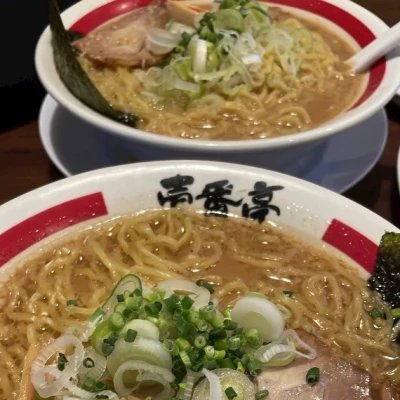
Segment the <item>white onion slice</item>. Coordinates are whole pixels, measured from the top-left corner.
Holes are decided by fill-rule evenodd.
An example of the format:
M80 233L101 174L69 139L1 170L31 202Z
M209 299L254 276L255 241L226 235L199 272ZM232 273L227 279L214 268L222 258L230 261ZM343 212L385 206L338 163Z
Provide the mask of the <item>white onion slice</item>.
M147 43L149 48L151 52L157 55L161 55L166 54L172 51L178 44L180 40L180 35L172 33L164 29L158 28L150 28L147 33Z
M63 335L58 338L43 348L32 364L31 371L31 381L36 391L41 397L46 398L57 395L70 379L77 374L78 369L83 360L84 354L84 349L81 341L73 335ZM59 353L65 353L66 349L71 346L75 346L75 350L73 355L69 357L64 370L57 376L53 376L55 377L54 381L50 383L46 381L46 364L48 360Z
M205 72L206 68L207 61L208 43L207 41L200 39L196 39L193 44L194 51L193 58L193 69L194 73L200 73Z
M203 287L199 287L193 282L186 280L171 279L162 281L158 284L158 287L166 291L165 298L169 297L177 291L181 291L193 294L195 296L190 296L194 301L192 307L197 310L204 306L208 304L210 300L210 292Z
M245 333L251 329L258 329L262 336L264 342L270 342L275 340L280 337L284 329L285 323L284 317L276 305L271 302L265 297L257 293L248 293L237 301L232 310L231 315L232 320L238 323L238 325L244 328Z
M176 89L190 92L195 92L195 93L200 91L200 89L199 85L194 83L185 81L178 79L176 79L174 85L174 86Z
M245 65L256 64L260 64L262 60L260 55L255 53L256 54L250 54L242 57L242 61Z
M223 400L222 395L222 389L220 380L218 376L214 373L206 369L203 369L202 372L205 376L209 382L210 386L210 400Z
M296 346L296 354L297 354L302 357L309 359L315 359L317 355L317 351L313 348L300 339L300 338L297 333L297 332L292 329L290 329L285 331L286 335L293 340ZM298 347L300 347L306 350L307 350L308 354L303 353L298 350Z
M130 395L139 386L135 383L150 380L160 383L164 388L161 393L154 397L154 399L165 400L171 396L171 389L170 384L176 377L167 369L138 360L130 360L120 365L114 376L113 382L115 390L120 397L124 397ZM123 377L124 373L128 371L135 371L139 373L136 377L136 382L132 382L134 386L130 387L126 387Z
M94 348L90 347L85 350L84 359L78 370L78 377L80 381L83 381L84 379L89 377L95 379L93 380L98 380L103 374L106 369L106 364L107 362L105 357L97 352ZM84 362L86 358L90 358L93 362L94 366L89 368L84 366Z

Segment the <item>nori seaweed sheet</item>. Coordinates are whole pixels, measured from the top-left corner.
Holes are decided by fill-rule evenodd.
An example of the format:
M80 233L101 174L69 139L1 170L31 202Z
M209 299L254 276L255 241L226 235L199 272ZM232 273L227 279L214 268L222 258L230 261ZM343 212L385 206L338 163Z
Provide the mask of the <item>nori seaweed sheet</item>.
M385 302L391 305L391 307L396 308L400 307L400 233L387 232L382 236L377 255L374 272L368 280L368 287L373 290L377 291Z
M52 41L54 58L57 70L66 87L81 101L89 107L103 115L122 123L134 127L137 119L135 116L115 110L109 104L95 86L81 66L69 41L73 38L73 33L68 33L64 26L61 18L57 0L49 0L49 16L50 26L52 33Z

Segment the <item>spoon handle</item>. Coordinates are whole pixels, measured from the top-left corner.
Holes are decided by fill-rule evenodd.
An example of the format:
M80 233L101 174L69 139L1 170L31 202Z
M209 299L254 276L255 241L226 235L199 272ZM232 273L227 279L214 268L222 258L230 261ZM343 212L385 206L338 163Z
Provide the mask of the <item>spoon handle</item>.
M398 45L400 45L400 22L399 22L364 48L346 61L351 65L354 72L357 73L362 72L368 69L369 67L383 56L388 53L392 50Z

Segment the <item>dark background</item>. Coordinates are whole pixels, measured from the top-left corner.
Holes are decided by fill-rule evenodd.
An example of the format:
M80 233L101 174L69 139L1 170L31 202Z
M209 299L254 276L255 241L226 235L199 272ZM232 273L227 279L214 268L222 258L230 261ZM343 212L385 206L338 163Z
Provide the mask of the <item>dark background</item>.
M48 24L47 13L47 0L0 0L0 42L1 48L0 71L0 133L12 127L33 119L37 118L38 110L45 93L37 79L34 67L34 53L36 44L40 35ZM64 10L74 4L77 0L59 0L60 9Z

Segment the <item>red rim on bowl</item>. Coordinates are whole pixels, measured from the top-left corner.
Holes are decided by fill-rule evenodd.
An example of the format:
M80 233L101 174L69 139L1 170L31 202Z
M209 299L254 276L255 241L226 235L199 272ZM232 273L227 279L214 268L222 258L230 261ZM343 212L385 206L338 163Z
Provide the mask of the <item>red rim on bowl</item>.
M332 4L319 0L268 0L267 2L301 9L312 13L329 20L340 27L352 37L362 48L366 46L376 38L376 35L363 23L348 12ZM149 4L152 0L114 0L92 11L85 15L73 24L70 29L86 34L105 22L111 19L138 8L143 7ZM382 59L371 68L368 83L364 92L353 107L354 109L366 101L377 89L381 83L384 77L386 69L386 60Z

